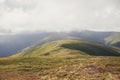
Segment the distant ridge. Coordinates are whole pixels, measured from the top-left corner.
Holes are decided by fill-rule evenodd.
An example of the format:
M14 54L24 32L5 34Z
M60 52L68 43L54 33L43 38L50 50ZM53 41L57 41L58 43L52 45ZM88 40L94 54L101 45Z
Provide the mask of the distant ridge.
M103 32L97 31L93 31L85 30L81 31L77 30L79 31L63 32L39 32L29 33L25 33L13 35L1 35L0 38L0 57L5 57L13 55L24 50L36 47L44 44L47 43L54 41L60 40L77 39L84 41L86 41L92 43L96 43L101 44L107 46L114 46L120 48L120 32L109 32L101 31Z

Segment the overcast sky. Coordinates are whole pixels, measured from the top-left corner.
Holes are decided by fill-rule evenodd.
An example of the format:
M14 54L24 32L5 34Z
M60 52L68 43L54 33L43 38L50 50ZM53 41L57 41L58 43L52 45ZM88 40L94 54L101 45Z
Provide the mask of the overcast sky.
M47 31L62 31L81 30L90 29L90 30L109 31L120 31L120 0L0 0L0 33L18 32L25 31L34 31L38 30Z

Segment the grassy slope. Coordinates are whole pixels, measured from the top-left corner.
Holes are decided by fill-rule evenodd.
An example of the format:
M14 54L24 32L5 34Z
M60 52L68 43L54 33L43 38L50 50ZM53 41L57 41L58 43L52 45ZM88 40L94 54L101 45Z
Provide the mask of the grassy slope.
M86 55L101 56L116 56L120 55L120 54L119 50L120 51L118 48L117 50L112 47L109 47L98 44L80 41L78 40L58 40L60 41L55 41L45 44L41 46L39 46L35 48L28 50L22 52L16 55L17 56L27 56L31 57L35 56L33 57L38 56L63 56L67 55L66 56L70 55L74 56L73 55L79 56L77 55Z
M119 64L120 58L118 57L100 57L80 56L78 57L30 57L26 57L12 58L0 59L0 79L3 80L76 80L74 79L83 80L119 80L120 78L120 62Z
M44 44L47 43L54 41L61 40L75 39L78 39L73 37L72 37L64 33L53 33L49 35L37 41L37 42L30 46L25 49L31 49Z
M88 52L90 47L92 51L96 49L96 47L99 48L98 51L99 53L99 49L104 51L104 50L110 53L113 52L114 55L114 51L112 51L112 49L117 50L115 51L119 52L119 49L115 48L109 48L102 45L87 43L89 42L84 42L76 40L60 40L62 41L57 41L49 43L46 44L42 46L38 46L38 47L31 50L20 53L17 55L13 57L5 58L1 58L0 61L0 79L3 80L45 80L87 80L119 80L120 78L120 62L119 64L120 58L118 57L108 56L104 57L100 56L99 57L95 56L87 56L88 54L80 50L82 46L82 49L87 48L87 50ZM110 52L108 51L109 49L110 51ZM95 50L96 53L97 55L97 53Z

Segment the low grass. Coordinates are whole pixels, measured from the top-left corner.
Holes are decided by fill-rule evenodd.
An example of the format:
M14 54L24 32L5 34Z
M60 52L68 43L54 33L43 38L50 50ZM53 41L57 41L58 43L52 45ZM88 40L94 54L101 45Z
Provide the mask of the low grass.
M15 56L21 57L25 56L29 57L44 56L63 56L67 55L65 56L72 55L85 55L100 56L120 56L120 49L117 49L113 47L110 47L94 43L91 43L78 40L58 40L60 41L55 41L45 44L41 46L39 46L29 50L23 51L20 53L19 53L16 55Z
M6 58L0 58L0 80L120 80L120 57L116 55L118 55L120 51L120 49L111 47L107 47L102 45L96 44L92 44L87 42L83 42L78 40L60 40L62 41L57 41L45 44L46 45L39 46L30 50L24 51L16 55Z
M120 78L120 58L118 57L105 57L99 56L101 57L93 56L73 56L75 57L72 56L68 57L20 57L8 58L0 59L0 79L3 80L39 80L78 80L76 79L81 80L119 80Z

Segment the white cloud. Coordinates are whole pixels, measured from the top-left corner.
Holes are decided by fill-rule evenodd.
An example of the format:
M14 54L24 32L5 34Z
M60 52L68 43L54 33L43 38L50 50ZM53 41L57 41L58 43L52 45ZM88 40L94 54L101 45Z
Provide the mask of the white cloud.
M79 30L83 29L100 30L113 30L118 31L120 30L119 26L120 26L119 20L120 22L120 7L119 5L120 1L118 0L68 0L70 1L66 0L1 0L0 3L0 29L1 27L7 30L11 29L13 32L30 31L40 30L53 31L69 31L75 29Z

